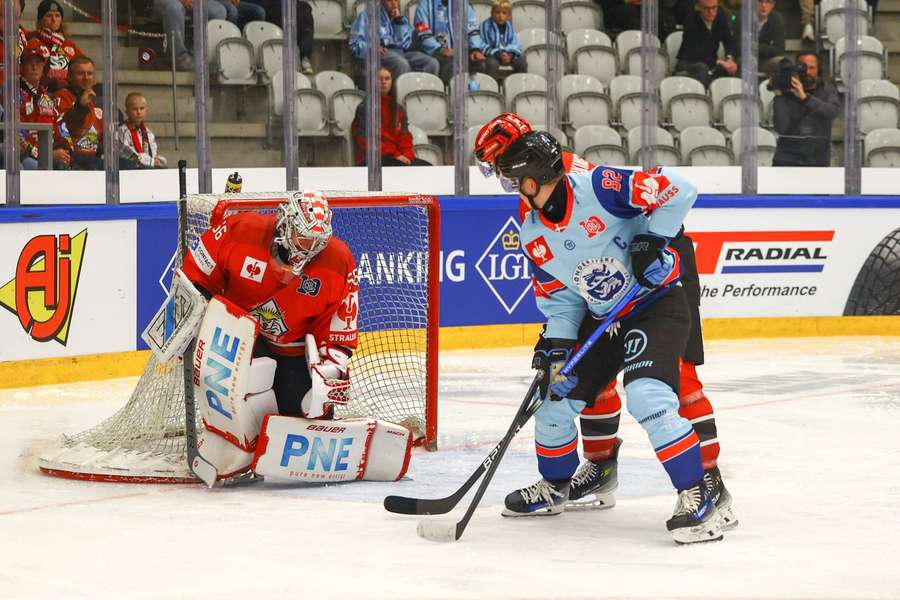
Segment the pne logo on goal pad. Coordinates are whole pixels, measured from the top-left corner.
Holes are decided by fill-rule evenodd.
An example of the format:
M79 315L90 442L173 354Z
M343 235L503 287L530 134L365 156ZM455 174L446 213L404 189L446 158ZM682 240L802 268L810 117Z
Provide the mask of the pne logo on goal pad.
M696 249L697 269L700 275L720 274L724 275L786 273L819 273L823 271L829 255L834 236L834 230L817 230L813 231L737 231L715 232L691 232L687 234L694 240Z

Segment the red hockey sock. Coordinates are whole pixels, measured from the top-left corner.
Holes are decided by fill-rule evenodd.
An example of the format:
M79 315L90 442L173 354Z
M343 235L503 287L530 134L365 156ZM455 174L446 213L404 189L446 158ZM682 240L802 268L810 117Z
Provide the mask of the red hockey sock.
M700 452L704 470L717 466L717 459L720 451L715 420L712 407L703 390L703 386L697 375L695 364L685 361L681 361L680 370L680 388L679 399L680 405L679 414L684 418L690 421L700 440L701 446Z
M616 384L615 378L597 397L592 407L586 408L582 411L580 418L583 452L585 458L594 461L607 460L612 456L617 436L621 411L621 400L615 388Z

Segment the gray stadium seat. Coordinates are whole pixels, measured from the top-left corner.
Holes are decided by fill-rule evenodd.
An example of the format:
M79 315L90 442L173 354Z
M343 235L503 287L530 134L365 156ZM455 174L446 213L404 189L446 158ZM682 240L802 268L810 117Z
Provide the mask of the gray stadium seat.
M257 84L257 73L253 47L248 41L242 38L230 37L219 41L214 51L214 58L210 73L215 75L215 83L222 85L250 86Z
M345 14L345 5L343 0L308 0L311 7L314 21L314 37L317 39L346 39L348 36Z
M545 16L546 7L544 0L515 0L512 4L512 21L517 31L533 28L544 28L546 23Z
M538 123L546 120L546 95L547 83L544 77L530 73L515 73L508 76L504 81L504 85L507 109L520 115L530 123Z
M865 153L865 166L872 167L900 167L900 129L894 128L893 129L885 128L883 129L877 129L866 134L864 143Z
M430 163L435 166L443 165L443 156L440 148L436 145L430 142L427 134L419 128L410 124L408 128L413 137L413 149L417 157Z
M609 96L605 93L603 85L599 80L588 75L570 74L562 77L559 86L559 100L563 108L563 123L567 125L569 131L573 132L585 125L608 125L612 115L612 104Z
M708 126L692 126L684 129L680 135L680 146L684 164L688 166L731 166L734 161L732 151L727 147L724 135L719 131Z
M239 28L234 24L226 20L216 19L208 20L207 27L207 64L214 64L216 56L215 55L217 45L222 41L231 38L241 38L242 36Z
M677 61L677 55L680 49L684 33L683 31L676 31L671 33L666 37L665 42L669 72L674 74Z
M822 0L818 7L819 17L819 25L817 29L825 47L829 48L833 46L836 40L844 37L846 26L845 22L851 15L858 20L858 35L866 35L870 33L868 9L865 0Z
M548 43L548 35L546 30L542 28L533 28L519 31L518 36L523 48L523 52L526 59L528 72L543 76L546 71L546 63L551 53L551 49ZM558 61L557 65L560 73L566 72L566 58L562 40L560 38L559 45L555 50Z
M329 135L329 113L327 100L322 92L312 88L311 83L305 75L297 73L295 81L295 100L296 104L295 111L296 122L299 136L304 137L311 136L316 137ZM267 138L271 147L272 132L276 124L280 122L283 112L283 79L280 71L272 74L269 86L269 110L267 122Z
M860 47L858 51L859 80L884 78L887 61L883 44L877 39L871 36L860 36ZM844 71L846 38L840 37L832 50L832 70L839 85L839 90L843 91L842 88L843 82L846 78Z
M615 41L620 71L626 74L641 75L641 57L640 53L641 41L641 30L627 30L622 32L617 36ZM656 72L657 80L662 80L668 73L667 57L660 47L660 43L657 37L653 36L650 41L656 47Z
M621 124L627 130L640 125L642 108L641 101L641 78L634 75L621 75L614 78L610 83L609 94L613 105L616 122Z
M342 138L345 144L345 164L352 164L352 149L351 128L357 107L364 99L364 93L360 90L356 89L353 80L345 74L337 71L321 71L314 76L315 88L322 93L328 102L329 112L329 119L332 129L332 134Z
M656 127L656 164L660 166L677 166L681 164L680 154L676 148L672 135L666 130L660 127ZM641 127L639 126L629 130L627 135L629 152L633 164L640 164L641 134Z
M772 165L777 142L775 134L761 127L757 129L757 163L760 167L764 166L768 167ZM737 128L731 135L731 145L735 160L735 164L740 164L741 158L741 129Z
M597 30L589 29L577 29L569 32L566 39L570 70L578 74L594 76L607 87L617 73L617 57L611 41L607 34Z
M603 17L599 4L590 0L562 0L560 4L560 16L561 30L564 32L570 32L577 29L587 28L600 30L603 25Z
M576 129L574 136L574 151L584 159L599 165L628 165L628 157L627 152L618 133L611 128L603 125L587 125Z
M436 76L421 72L411 72L401 75L396 82L397 100L404 108L409 122L421 128L429 135L447 135L450 110L449 100L444 90L443 82Z
M896 128L900 122L900 94L896 85L886 80L865 80L860 82L858 100L859 128L860 132L865 134L876 129L889 128Z
M675 130L680 131L692 126L709 126L712 119L712 105L709 98L706 94L702 83L693 78L676 76L663 79L660 83L660 97L664 118Z

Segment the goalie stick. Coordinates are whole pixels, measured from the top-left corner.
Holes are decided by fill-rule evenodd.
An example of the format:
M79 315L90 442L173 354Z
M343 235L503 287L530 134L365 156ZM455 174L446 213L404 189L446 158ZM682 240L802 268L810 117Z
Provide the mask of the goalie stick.
M444 512L450 511L483 472L484 476L462 519L456 523L446 523L435 521L420 521L416 533L421 537L435 541L455 541L460 538L487 488L513 438L524 425L537 411L545 400L541 397L533 400L535 389L539 385L542 373L537 373L517 414L504 437L467 481L460 490L448 498L453 503ZM577 364L617 318L624 307L628 305L642 288L635 284L613 308L601 324L587 339L561 370L560 374L569 375ZM384 503L387 509L387 497Z
M218 473L216 468L208 461L202 457L199 451L196 427L196 412L193 381L193 365L196 340L189 344L182 358L184 391L186 449L188 465L192 473L211 488L215 485ZM178 163L179 177L179 192L180 198L178 203L179 215L179 243L182 263L188 250L187 243L187 201L186 178L186 161L180 159Z

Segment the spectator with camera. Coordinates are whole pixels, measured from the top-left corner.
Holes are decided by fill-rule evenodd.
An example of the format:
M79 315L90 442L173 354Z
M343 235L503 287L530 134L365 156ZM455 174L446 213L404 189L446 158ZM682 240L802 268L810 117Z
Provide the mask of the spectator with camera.
M775 94L773 111L774 128L779 135L772 166L829 166L832 122L839 113L838 92L833 84L819 77L818 57L811 52L798 55L796 64L787 59L782 60L776 73L771 79L767 87Z
M731 25L726 15L719 9L718 0L696 0L693 14L686 19L682 43L677 56L676 71L698 80L707 86L711 80L725 76L736 76L738 69L738 65L734 58L737 54L736 42L731 29ZM718 52L720 44L725 48L725 58L718 58Z

